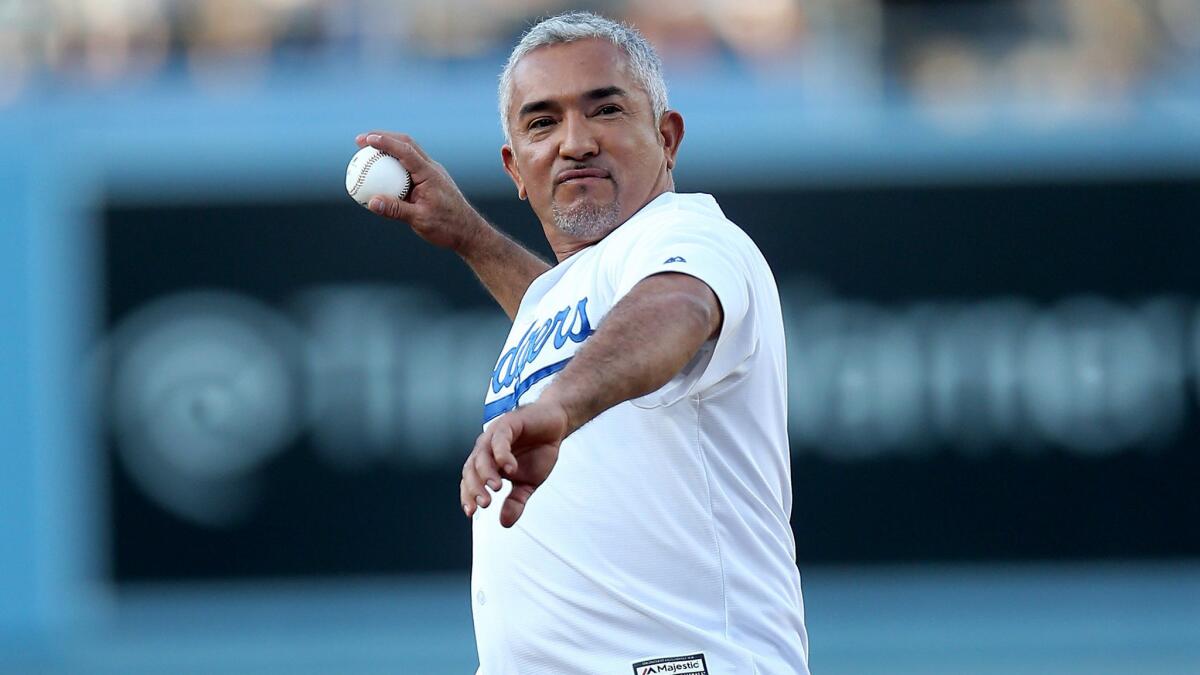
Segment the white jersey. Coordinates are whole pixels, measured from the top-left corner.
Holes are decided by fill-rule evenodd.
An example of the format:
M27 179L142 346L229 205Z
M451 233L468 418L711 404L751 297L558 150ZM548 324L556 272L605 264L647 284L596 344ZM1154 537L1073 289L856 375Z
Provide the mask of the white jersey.
M638 281L660 272L681 272L704 280L719 298L724 316L722 329L676 377L655 392L610 408L563 441L556 466L511 530L499 525L499 503L510 487L507 482L490 508L477 510L473 525L472 603L481 675L650 674L787 675L808 674L802 595L789 519L791 504L789 446L786 434L785 346L778 293L771 271L751 239L726 218L710 195L666 193L658 197L601 241L573 255L537 278L527 290L487 391L484 424L520 404L531 402L603 322L606 314Z

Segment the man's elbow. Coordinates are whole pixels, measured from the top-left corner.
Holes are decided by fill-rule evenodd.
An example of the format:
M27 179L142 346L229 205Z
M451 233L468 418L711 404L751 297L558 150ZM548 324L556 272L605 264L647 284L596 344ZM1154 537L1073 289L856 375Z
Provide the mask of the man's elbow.
M723 312L718 297L706 283L693 277L688 277L688 282L673 295L673 303L681 314L686 325L695 329L695 334L703 337L701 342L719 336L723 321Z

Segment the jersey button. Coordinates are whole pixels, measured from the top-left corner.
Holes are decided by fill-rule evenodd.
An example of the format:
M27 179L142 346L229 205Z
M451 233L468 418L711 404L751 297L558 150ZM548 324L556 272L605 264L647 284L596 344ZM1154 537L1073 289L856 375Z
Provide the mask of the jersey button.
M486 604L486 596L482 590L478 590L476 594L476 600L478 605L482 606Z

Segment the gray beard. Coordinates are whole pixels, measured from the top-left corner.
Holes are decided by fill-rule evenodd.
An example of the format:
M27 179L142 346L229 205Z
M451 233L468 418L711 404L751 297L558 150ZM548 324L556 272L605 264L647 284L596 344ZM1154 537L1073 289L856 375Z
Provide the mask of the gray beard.
M611 232L618 225L619 208L615 200L605 204L597 204L587 201L565 209L556 202L552 203L552 212L556 228L565 234L579 239L599 239Z

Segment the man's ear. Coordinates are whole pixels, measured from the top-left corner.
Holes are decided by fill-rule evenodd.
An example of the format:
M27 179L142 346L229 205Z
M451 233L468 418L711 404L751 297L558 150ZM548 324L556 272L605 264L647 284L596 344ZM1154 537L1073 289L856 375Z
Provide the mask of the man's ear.
M659 122L659 131L667 161L668 170L673 169L676 162L677 155L685 132L684 122L681 114L673 109L664 112Z
M527 200L527 193L518 169L516 163L515 155L510 145L504 144L501 149L503 168L513 182L517 189L519 198L522 200Z

